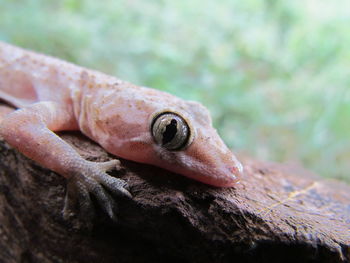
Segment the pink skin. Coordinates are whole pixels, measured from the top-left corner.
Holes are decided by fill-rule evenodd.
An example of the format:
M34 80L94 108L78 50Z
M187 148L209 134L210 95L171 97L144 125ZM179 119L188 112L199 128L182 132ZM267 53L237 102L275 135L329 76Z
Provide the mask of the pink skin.
M0 98L21 110L8 114L7 110L1 111L5 117L0 117L0 135L11 145L33 160L69 179L77 185L68 189L64 213L69 209L72 192L77 191L89 202L89 192L96 196L101 205L110 216L114 219L113 202L103 190L102 185L115 193L130 196L122 180L109 176L106 171L119 165L117 160L99 164L85 160L69 145L57 136L54 132L64 130L78 130L97 142L110 153L133 161L155 165L210 185L222 187L233 187L239 180L243 172L241 164L223 142L213 127L209 113L201 104L180 99L167 93L148 88L136 86L105 74L90 70L50 57L28 51L0 42ZM185 120L190 128L191 136L190 143L186 148L171 152L155 142L151 133L151 124L155 115L164 111L177 113ZM88 212L90 206L84 202L83 206Z
M213 186L226 187L234 186L239 180L243 172L241 164L223 142L213 127L209 113L206 108L197 102L185 101L166 93L141 87L130 86L126 90L120 91L112 86L106 86L104 91L92 89L83 90L85 95L94 94L93 102L88 104L87 112L95 112L98 116L98 122L83 119L81 127L85 127L85 133L99 143L108 151L116 155L133 161L155 165ZM183 150L175 151L169 151L156 144L150 131L153 116L164 110L178 113L186 119L189 124L194 135L192 143ZM130 92L135 89L134 95L130 98ZM118 99L113 98L113 94L118 94ZM88 81L90 85L95 83Z

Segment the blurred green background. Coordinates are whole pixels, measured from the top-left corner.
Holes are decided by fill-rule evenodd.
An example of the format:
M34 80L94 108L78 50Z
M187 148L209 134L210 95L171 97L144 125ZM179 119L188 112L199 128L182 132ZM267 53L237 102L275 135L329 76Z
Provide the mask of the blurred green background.
M49 0L14 0L10 1L0 0L0 39L24 47L56 56L84 66L100 70L137 84L167 91L183 98L200 101L210 109L216 127L226 142L234 151L265 160L299 162L308 168L327 177L339 178L350 181L350 89L350 1L306 0L302 1L288 0L229 0L213 1L191 0L184 1L162 0L155 1L127 0L82 1L74 0L57 1Z

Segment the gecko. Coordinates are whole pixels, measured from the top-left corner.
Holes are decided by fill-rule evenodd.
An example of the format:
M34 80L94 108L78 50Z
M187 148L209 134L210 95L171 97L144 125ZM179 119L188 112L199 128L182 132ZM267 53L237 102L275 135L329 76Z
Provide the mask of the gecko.
M97 143L114 156L141 163L150 164L216 187L232 187L238 183L243 173L243 166L222 140L213 126L209 111L198 102L184 100L168 93L145 87L141 87L97 71L78 66L53 57L20 48L0 41L0 99L12 106L17 110L2 110L3 115L0 119L0 136L10 145L29 158L68 179L63 211L65 217L72 211L73 204L78 204L84 214L89 214L93 208L91 196L95 198L98 204L112 219L116 218L112 194L132 198L126 182L119 178L109 175L107 171L120 168L120 161L116 159L105 162L92 162L81 157L71 146L58 136L55 132L78 130Z

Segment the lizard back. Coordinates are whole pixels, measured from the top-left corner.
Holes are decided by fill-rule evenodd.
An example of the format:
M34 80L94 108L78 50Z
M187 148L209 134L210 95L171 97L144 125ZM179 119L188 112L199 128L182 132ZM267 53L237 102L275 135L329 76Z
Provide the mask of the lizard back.
M0 42L0 98L16 107L20 108L33 103L46 100L62 102L68 102L70 98L69 86L76 84L79 80L80 75L82 68L55 58L19 48Z

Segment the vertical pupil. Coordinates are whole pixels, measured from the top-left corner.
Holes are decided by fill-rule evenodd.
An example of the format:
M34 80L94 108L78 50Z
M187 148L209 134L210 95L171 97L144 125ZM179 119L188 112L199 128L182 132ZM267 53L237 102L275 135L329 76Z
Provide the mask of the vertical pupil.
M177 132L177 121L174 119L172 119L170 123L170 124L167 125L165 130L163 134L162 143L164 145L170 142L175 136Z

